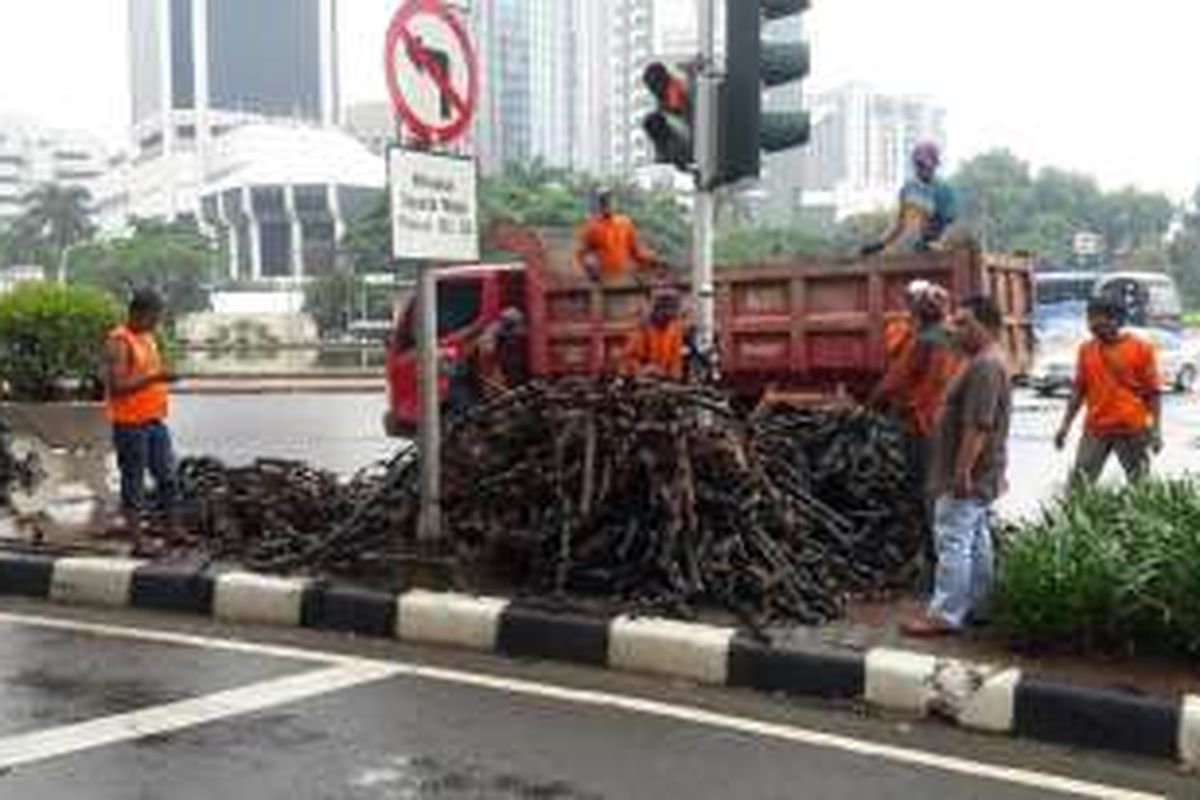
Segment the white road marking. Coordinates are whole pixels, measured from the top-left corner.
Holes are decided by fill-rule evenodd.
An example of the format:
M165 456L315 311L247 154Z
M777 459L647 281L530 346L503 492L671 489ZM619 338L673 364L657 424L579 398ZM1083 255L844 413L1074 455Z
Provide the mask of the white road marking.
M12 768L100 747L172 732L246 714L392 677L403 671L395 666L379 663L361 663L311 670L294 675L145 709L0 739L0 769Z
M1165 800L1164 796L1139 792L1023 769L1006 767L857 739L784 724L767 722L663 702L588 690L580 690L539 683L423 666L406 665L405 673L423 678L558 700L583 705L607 707L699 725L730 730L764 738L770 738L879 758L885 760L1087 798L1110 800Z
M0 623L24 625L109 637L134 639L148 642L238 653L257 656L293 660L332 665L356 664L369 661L357 657L285 646L265 644L150 629L138 629L79 621L61 618L0 612Z
M654 700L458 670L357 658L334 653L153 630L134 629L54 618L0 612L0 622L270 657L311 661L331 667L140 711L0 739L0 768L38 761L97 747L173 731L393 677L406 676L588 706L607 708L859 755L892 762L1096 800L1165 800L1165 796L1135 791L1026 769L1008 767L858 739L779 723L773 723Z

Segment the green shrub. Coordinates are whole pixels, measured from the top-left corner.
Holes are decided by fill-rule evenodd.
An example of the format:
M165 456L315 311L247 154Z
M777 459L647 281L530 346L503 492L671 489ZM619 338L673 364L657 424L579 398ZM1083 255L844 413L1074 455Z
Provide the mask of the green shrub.
M23 285L0 298L0 383L5 386L8 399L34 402L69 399L94 399L99 391L103 349L106 334L123 316L121 307L113 297L96 289L38 283Z
M993 612L1000 629L1019 642L1041 646L1094 650L1178 651L1200 655L1200 488L1190 480L1150 481L1119 488L1080 488L1043 511L1040 521L1018 528L1005 545L1000 562Z

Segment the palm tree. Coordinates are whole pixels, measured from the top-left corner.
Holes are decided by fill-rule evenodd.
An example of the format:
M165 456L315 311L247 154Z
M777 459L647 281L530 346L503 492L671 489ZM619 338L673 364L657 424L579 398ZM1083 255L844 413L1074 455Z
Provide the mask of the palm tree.
M13 250L27 258L30 254L51 252L57 264L59 282L65 282L66 260L72 247L90 238L95 229L91 220L90 193L82 187L46 184L37 188L25 198L26 210L13 224L11 234Z

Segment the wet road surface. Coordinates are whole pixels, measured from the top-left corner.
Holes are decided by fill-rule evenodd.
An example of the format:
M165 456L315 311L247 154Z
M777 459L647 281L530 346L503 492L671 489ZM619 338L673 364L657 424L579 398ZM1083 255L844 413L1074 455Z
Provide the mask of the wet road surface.
M1083 753L954 731L933 724L877 719L827 706L580 669L290 631L231 630L205 622L123 612L103 614L5 600L0 611L0 682L0 798L177 800L208 798L398 800L661 798L921 798L1200 797L1200 783L1159 762ZM168 639L146 641L134 628ZM231 642L230 637L250 637L260 644Z

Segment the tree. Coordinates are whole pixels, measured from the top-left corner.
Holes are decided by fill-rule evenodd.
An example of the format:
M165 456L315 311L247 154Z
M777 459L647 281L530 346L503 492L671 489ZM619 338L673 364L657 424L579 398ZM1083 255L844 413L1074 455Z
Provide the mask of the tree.
M975 230L986 247L997 250L1027 251L1058 263L1072 263L1074 234L1085 231L1101 234L1111 256L1127 262L1136 252L1138 261L1165 260L1164 238L1174 216L1173 204L1167 196L1128 188L1105 194L1091 177L1055 168L1044 168L1034 175L1027 164L1003 149L986 153L964 163L950 181L959 192L963 219Z
M340 245L341 251L349 257L352 270L359 274L388 271L395 268L394 261L391 257L391 225L388 195L386 191L380 191L363 215L349 223Z
M894 217L894 212L884 211L878 211L857 214L847 217L835 226L830 245L833 251L844 254L855 253L864 245L881 239Z
M961 218L974 230L987 247L1002 250L1013 249L1012 245L1025 227L1025 221L1032 210L1032 180L1028 165L1006 150L998 150L983 154L964 163L950 181L959 195Z
M1186 305L1192 308L1200 307L1200 188L1197 188L1191 200L1182 210L1180 216L1181 225L1171 240L1168 247L1170 270L1180 288Z
M1104 196L1102 206L1103 216L1102 231L1110 247L1116 252L1124 253L1150 249L1162 252L1163 244L1177 211L1170 199L1160 194L1142 192L1130 187Z
M814 256L829 253L831 243L821 232L802 227L785 228L767 227L729 226L718 231L716 243L716 261L721 264L746 264L758 262L785 261L804 256Z
M660 189L645 191L631 185L615 187L620 211L630 216L636 223L641 236L649 246L653 247L663 259L677 265L685 260L690 249L691 233L685 211L672 190ZM580 223L576 218L574 225Z
M588 215L590 199L602 184L588 176L566 170L551 168L538 160L528 164L512 164L499 176L484 176L478 185L480 230L486 232L496 220L509 220L521 225L567 229L577 227ZM647 242L666 259L677 262L685 257L690 237L684 211L671 191L645 191L629 183L606 187L615 190L620 210L634 218ZM348 254L357 273L391 270L411 271L416 265L395 262L391 257L391 237L388 198L385 192L381 192L366 214L349 225L341 243L342 251Z
M124 238L90 244L74 251L69 260L68 278L74 283L102 288L119 297L126 297L138 288L153 288L165 298L170 317L209 309L209 287L216 279L219 262L218 252L212 242L191 222L164 223L159 221L140 220L135 222L132 234Z
M322 337L346 332L352 320L352 310L358 301L363 286L362 278L348 271L339 270L317 277L306 285L304 291L304 309L314 320Z
M66 258L71 248L91 237L94 231L89 209L90 193L81 187L46 184L37 188L26 197L27 210L14 222L11 233L10 260L46 264L47 259L51 259L61 281Z

